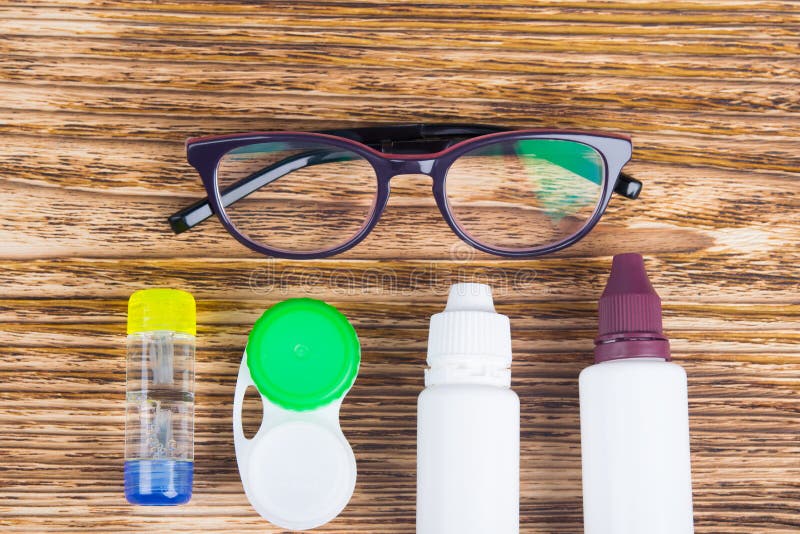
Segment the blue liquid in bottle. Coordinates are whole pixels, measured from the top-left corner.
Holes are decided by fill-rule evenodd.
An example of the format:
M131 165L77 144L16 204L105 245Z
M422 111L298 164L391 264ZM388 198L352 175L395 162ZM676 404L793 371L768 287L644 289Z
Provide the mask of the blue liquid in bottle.
M124 466L125 488L125 496L129 503L140 505L173 505L184 504L190 500L192 492L193 468L193 462L187 461L161 460L136 460L134 461L126 461Z

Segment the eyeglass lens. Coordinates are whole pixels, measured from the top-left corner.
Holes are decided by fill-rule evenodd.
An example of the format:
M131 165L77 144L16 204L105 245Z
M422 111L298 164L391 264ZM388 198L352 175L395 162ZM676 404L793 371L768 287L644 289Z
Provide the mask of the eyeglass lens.
M357 153L322 143L298 142L266 142L239 147L225 154L217 166L217 186L223 199L224 209L228 218L238 231L252 241L275 248L295 252L312 252L332 249L352 239L370 217L377 193L377 178L372 165ZM235 201L229 203L226 195Z
M602 156L593 148L579 142L548 139L529 139L493 143L463 154L448 168L445 186L448 205L452 216L463 231L476 241L493 248L514 249L529 249L558 243L574 234L586 225L601 200L605 168Z

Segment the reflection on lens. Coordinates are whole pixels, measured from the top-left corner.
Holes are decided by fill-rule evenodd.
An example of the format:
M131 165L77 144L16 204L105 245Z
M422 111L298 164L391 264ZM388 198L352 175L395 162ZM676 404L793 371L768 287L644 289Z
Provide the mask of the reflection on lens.
M547 139L528 139L494 143L461 155L447 171L446 192L449 208L457 223L472 239L490 247L506 249L531 249L557 243L573 235L586 225L601 200L605 166L601 155L593 148L579 142Z
M267 142L238 147L224 155L217 168L217 182L227 216L236 229L251 240L270 247L292 252L314 252L332 249L348 241L358 233L371 214L377 190L375 171L369 162L356 153L326 143L286 142Z

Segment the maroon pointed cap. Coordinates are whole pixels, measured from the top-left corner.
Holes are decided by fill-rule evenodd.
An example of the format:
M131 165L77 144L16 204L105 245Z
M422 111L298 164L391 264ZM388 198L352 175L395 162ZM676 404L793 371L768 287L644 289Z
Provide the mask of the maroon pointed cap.
M614 256L610 275L605 289L599 301L599 331L595 343L595 361L599 362L623 358L645 358L649 357L670 359L669 344L662 330L661 300L648 279L642 256L634 253Z

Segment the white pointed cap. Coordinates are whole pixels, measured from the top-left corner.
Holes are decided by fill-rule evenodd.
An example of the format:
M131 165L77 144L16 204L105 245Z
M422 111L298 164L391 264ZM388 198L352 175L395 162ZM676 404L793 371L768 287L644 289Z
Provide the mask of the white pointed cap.
M473 283L460 283L451 286L446 307L444 312L467 311L486 312L495 313L492 294L491 287L485 284Z
M499 372L503 382L510 379L509 369L512 360L510 326L508 317L495 312L491 290L488 285L473 283L459 283L451 287L445 311L431 316L428 346L427 362L430 367L428 378L437 382L444 381L448 382L465 380L449 380L457 375L472 376L481 383L489 375L496 378ZM440 372L449 370L443 378Z

